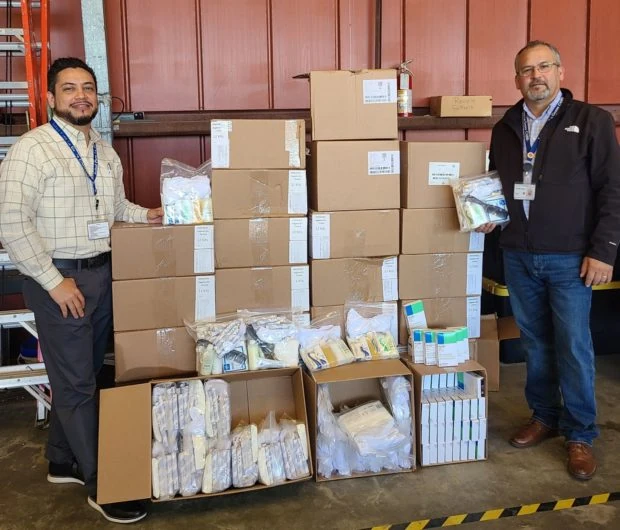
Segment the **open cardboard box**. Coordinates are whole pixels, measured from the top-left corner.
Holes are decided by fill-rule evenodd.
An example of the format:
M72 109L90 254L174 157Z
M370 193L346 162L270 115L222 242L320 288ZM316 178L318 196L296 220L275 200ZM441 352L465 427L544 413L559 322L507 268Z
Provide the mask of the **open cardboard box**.
M351 407L363 404L374 400L378 400L387 405L380 382L382 377L405 376L410 383L413 391L413 381L411 372L397 359L388 359L355 363L310 373L304 371L304 389L308 410L308 420L314 469L318 469L316 458L316 443L318 431L317 419L319 414L317 408L318 384L328 384L331 399L336 411L345 405ZM377 473L356 473L349 476L336 475L329 478L319 476L317 470L316 477L316 482L389 474L411 472L415 471L415 454L412 469L395 471L384 471ZM412 390L412 422L415 423L414 404ZM415 439L415 429L412 425L412 435ZM415 447L415 440L412 440L412 447Z
M114 388L101 391L99 425L98 488L97 495L99 504L150 498L152 490L151 469L152 424L151 401L152 387L158 383L184 381L189 378L168 378L141 384ZM259 424L270 411L274 410L278 419L285 415L308 426L301 368L289 368L227 374L211 377L226 380L230 385L232 429L241 422ZM248 488L233 488L214 494L200 494L190 497L175 497L169 500L178 500L235 494L274 487L258 484ZM280 486L311 479L313 471L311 458L309 463L310 475L302 479L283 482Z

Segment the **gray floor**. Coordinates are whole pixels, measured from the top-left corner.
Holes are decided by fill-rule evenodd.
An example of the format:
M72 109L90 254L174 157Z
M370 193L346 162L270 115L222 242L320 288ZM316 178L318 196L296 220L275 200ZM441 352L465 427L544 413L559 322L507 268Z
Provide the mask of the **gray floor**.
M162 529L180 525L209 529L303 529L317 528L358 529L472 512L620 491L620 413L617 405L620 401L620 355L597 358L597 388L601 434L595 446L600 470L590 482L573 480L565 471L565 451L560 438L550 440L535 448L523 450L514 449L506 441L513 429L528 417L522 394L525 370L523 365L502 365L502 391L491 394L489 405L489 460L485 462L442 466L422 469L411 474L347 480L318 484L311 482L277 488L267 491L211 499L152 504L148 518L139 525L146 529ZM35 409L33 399L0 403L0 529L91 529L113 527L85 503L85 494L78 485L51 485L45 481L47 465L43 455L46 433L33 427ZM620 528L620 502L609 503L464 525L468 529L527 529Z

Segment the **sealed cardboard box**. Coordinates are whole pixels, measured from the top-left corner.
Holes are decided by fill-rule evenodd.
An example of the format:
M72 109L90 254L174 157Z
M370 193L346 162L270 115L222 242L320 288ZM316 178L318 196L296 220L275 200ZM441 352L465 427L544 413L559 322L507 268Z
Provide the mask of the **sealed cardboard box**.
M395 256L388 258L350 258L311 261L312 283L312 306L325 306L342 305L348 301L362 301L373 302L394 301L398 299L398 260Z
M401 255L399 261L399 299L404 300L412 300L430 298L447 298L469 296L480 296L482 285L482 253L444 253L438 254Z
M280 120L276 119L264 120L219 120L211 120L211 146L212 168L217 169L305 169L305 120Z
M312 177L310 185L310 195L311 207L316 211L368 210L377 209L391 209L398 208L400 203L400 155L398 141L358 141L312 142Z
M152 426L151 398L153 386L158 383L173 382L187 380L178 378L160 380L142 384L130 385L102 390L100 401L98 467L106 472L98 474L97 499L101 504L151 498L152 494L151 462ZM216 376L230 383L231 423L233 428L240 424L259 424L270 411L275 411L278 420L284 416L297 420L307 426L308 422L301 370L296 368L225 374ZM209 496L227 495L265 489L271 486L257 484L248 488L231 488L216 494L200 494L182 499L201 498ZM310 479L312 475L312 459L309 459L310 477L288 481L277 485L282 486ZM306 435L308 445L311 439ZM179 496L170 500L179 500Z
M401 142L401 178L402 208L451 208L455 206L452 190L449 184L450 179L462 176L470 176L484 173L486 165L486 144L482 142L462 141L458 142Z
M309 268L307 264L298 266L290 266L224 269L216 270L216 310L218 315L237 311L239 309L252 309L271 308L276 309L291 308L310 311L309 291Z
M492 115L492 96L435 96L430 98L430 111L431 115L441 117L487 117Z
M217 269L244 267L275 266L293 264L306 264L308 260L308 219L304 217L282 218L227 219L215 221L215 260Z
M115 373L115 381L119 383L156 378L178 376L182 374L189 375L196 375L196 343L183 326L175 328L168 328L114 333Z
M116 281L112 283L113 298L114 328L115 332L155 329L184 326L184 321L192 322L196 320L215 317L215 275L206 276L178 277Z
M306 216L308 204L306 170L213 170L211 183L214 219L231 219L265 217Z
M111 232L112 258L112 276L114 280L125 280L209 274L214 272L214 228L212 224L198 225L182 225L168 226L144 224L114 223Z
M321 140L394 139L398 137L396 71L391 70L331 71L314 71L310 73L310 87L312 127L312 140Z
M311 244L310 249L310 254L313 259L321 259L355 257L374 257L396 255L399 251L399 223L400 215L399 210L363 210L359 211L324 212L311 212L309 219Z
M480 322L481 314L481 300L479 296L470 296L466 297L442 298L430 298L422 299L428 328L442 328L463 326L467 326L469 338L475 338L480 336L481 330ZM399 343L403 345L408 344L407 328L405 318L401 309L399 313ZM406 304L415 300L401 300L401 307Z
M319 385L327 385L330 397L335 410L339 411L344 407L353 407L375 400L379 400L386 405L386 402L381 384L380 378L400 376L405 377L413 387L410 370L398 359L389 359L356 363L309 373L304 372L304 389L308 410L308 420L312 450L314 468L318 470L316 448L318 429L318 393ZM316 482L331 480L369 476L369 473L355 473L349 476L334 475L330 477L321 477L317 471ZM413 461L411 469L396 471L383 471L372 475L400 472L410 472L415 471L415 455L412 455ZM412 421L415 422L414 405L412 395ZM412 435L416 431L412 426ZM416 442L412 440L412 448Z
M477 232L464 233L459 231L459 223L455 208L440 208L436 209L403 209L401 225L401 254L423 254L447 252L482 252L484 248L484 234Z

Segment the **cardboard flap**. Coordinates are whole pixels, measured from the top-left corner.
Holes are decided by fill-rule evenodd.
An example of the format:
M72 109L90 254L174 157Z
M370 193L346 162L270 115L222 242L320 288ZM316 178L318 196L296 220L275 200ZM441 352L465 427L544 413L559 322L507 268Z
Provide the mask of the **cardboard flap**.
M361 379L385 377L410 374L409 370L397 359L382 360L359 362L315 372L311 374L316 383L320 384L343 381L352 381Z
M101 504L151 498L151 414L144 411L151 411L151 384L142 384L116 388L101 391L100 402L97 500Z
M504 340L520 338L520 331L513 316L508 317L502 317L497 320L498 335L499 341Z

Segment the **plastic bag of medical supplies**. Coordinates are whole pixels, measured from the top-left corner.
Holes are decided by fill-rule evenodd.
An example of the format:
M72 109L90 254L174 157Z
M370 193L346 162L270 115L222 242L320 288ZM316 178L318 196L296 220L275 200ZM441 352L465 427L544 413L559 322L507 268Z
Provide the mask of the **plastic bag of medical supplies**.
M167 225L208 223L213 221L211 190L211 159L196 168L169 158L164 158L161 163L160 182L161 201L164 212L162 224Z
M348 302L345 306L346 321L345 325L347 342L356 359L360 361L386 359L395 359L399 358L398 346L393 333L397 328L398 314L397 310L386 312L385 303Z
M461 230L463 232L470 232L487 223L495 223L499 225L507 224L510 220L506 202L498 172L492 171L478 175L451 179L450 184L452 188Z
M338 312L332 312L312 321L309 327L299 328L298 337L300 345L300 355L307 368L311 371L315 371L351 363L355 361L355 357L347 345L342 339L341 317Z

